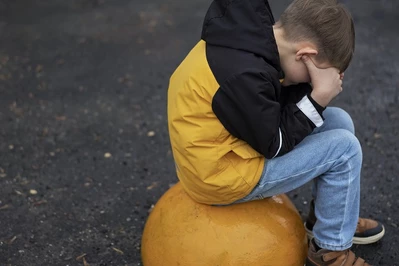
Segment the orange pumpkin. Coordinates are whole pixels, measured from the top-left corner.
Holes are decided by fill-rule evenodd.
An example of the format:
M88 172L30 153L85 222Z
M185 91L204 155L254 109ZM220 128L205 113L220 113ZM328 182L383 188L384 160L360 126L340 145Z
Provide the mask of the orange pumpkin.
M200 204L192 200L184 191L179 182L162 196L153 209L146 223L142 238L141 250L143 266L233 266L303 266L307 255L307 238L302 221L295 207L285 194L261 200L221 207Z

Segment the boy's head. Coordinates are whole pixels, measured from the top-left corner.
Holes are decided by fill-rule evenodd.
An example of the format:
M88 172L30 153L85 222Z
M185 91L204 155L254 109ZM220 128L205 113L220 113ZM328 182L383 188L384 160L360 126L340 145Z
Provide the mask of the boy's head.
M355 47L355 33L353 21L349 12L342 4L338 4L336 0L294 0L288 8L284 11L275 27L283 32L281 36L286 42L299 45L296 46L297 58L300 62L301 56L305 53L311 57L315 63L337 68L340 72L344 72L348 67L353 55ZM286 71L283 64L282 63L283 70ZM299 52L302 48L308 48L303 50Z

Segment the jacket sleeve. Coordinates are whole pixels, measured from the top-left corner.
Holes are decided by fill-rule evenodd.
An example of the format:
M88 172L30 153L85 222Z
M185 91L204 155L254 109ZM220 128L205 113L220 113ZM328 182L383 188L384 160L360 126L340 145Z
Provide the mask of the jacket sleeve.
M279 101L282 107L283 107L290 103L296 103L300 101L306 95L323 119L325 118L322 115L324 111L327 108L320 106L315 100L314 101L310 95L312 91L312 86L308 83L299 83L301 84L297 84L288 86L281 86L281 90L280 97Z
M284 106L290 103L296 103L300 101L304 96L310 94L312 90L311 84L307 83L302 83L300 84L293 85L287 86L281 86L281 91L279 99L281 106Z
M215 114L227 130L234 136L245 141L268 159L285 154L290 151L308 135L311 133L316 126L320 126L324 121L305 94L297 103L288 103L282 106L279 101L280 86L273 81L267 73L251 71L232 76L226 80L215 94L212 103L212 107Z

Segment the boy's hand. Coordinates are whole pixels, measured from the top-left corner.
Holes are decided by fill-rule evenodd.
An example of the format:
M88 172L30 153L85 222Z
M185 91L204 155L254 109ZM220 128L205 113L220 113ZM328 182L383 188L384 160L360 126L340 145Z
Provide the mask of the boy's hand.
M338 69L333 67L322 69L317 67L311 59L307 56L303 56L302 59L308 70L310 76L313 89L311 93L311 97L320 105L326 107L334 97L336 97L342 90L342 80L344 76Z

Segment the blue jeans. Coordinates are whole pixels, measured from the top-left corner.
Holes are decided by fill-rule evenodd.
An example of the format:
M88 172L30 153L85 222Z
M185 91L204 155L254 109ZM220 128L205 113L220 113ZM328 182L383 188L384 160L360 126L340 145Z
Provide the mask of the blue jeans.
M263 172L259 182L250 194L234 203L250 201L289 192L314 179L313 194L315 201L315 212L317 221L313 229L316 244L322 248L338 251L351 247L359 215L360 191L360 175L362 160L362 151L358 140L354 134L354 125L349 115L340 108L328 107L323 114L325 120L323 125L317 128L290 152L280 157L266 160Z

